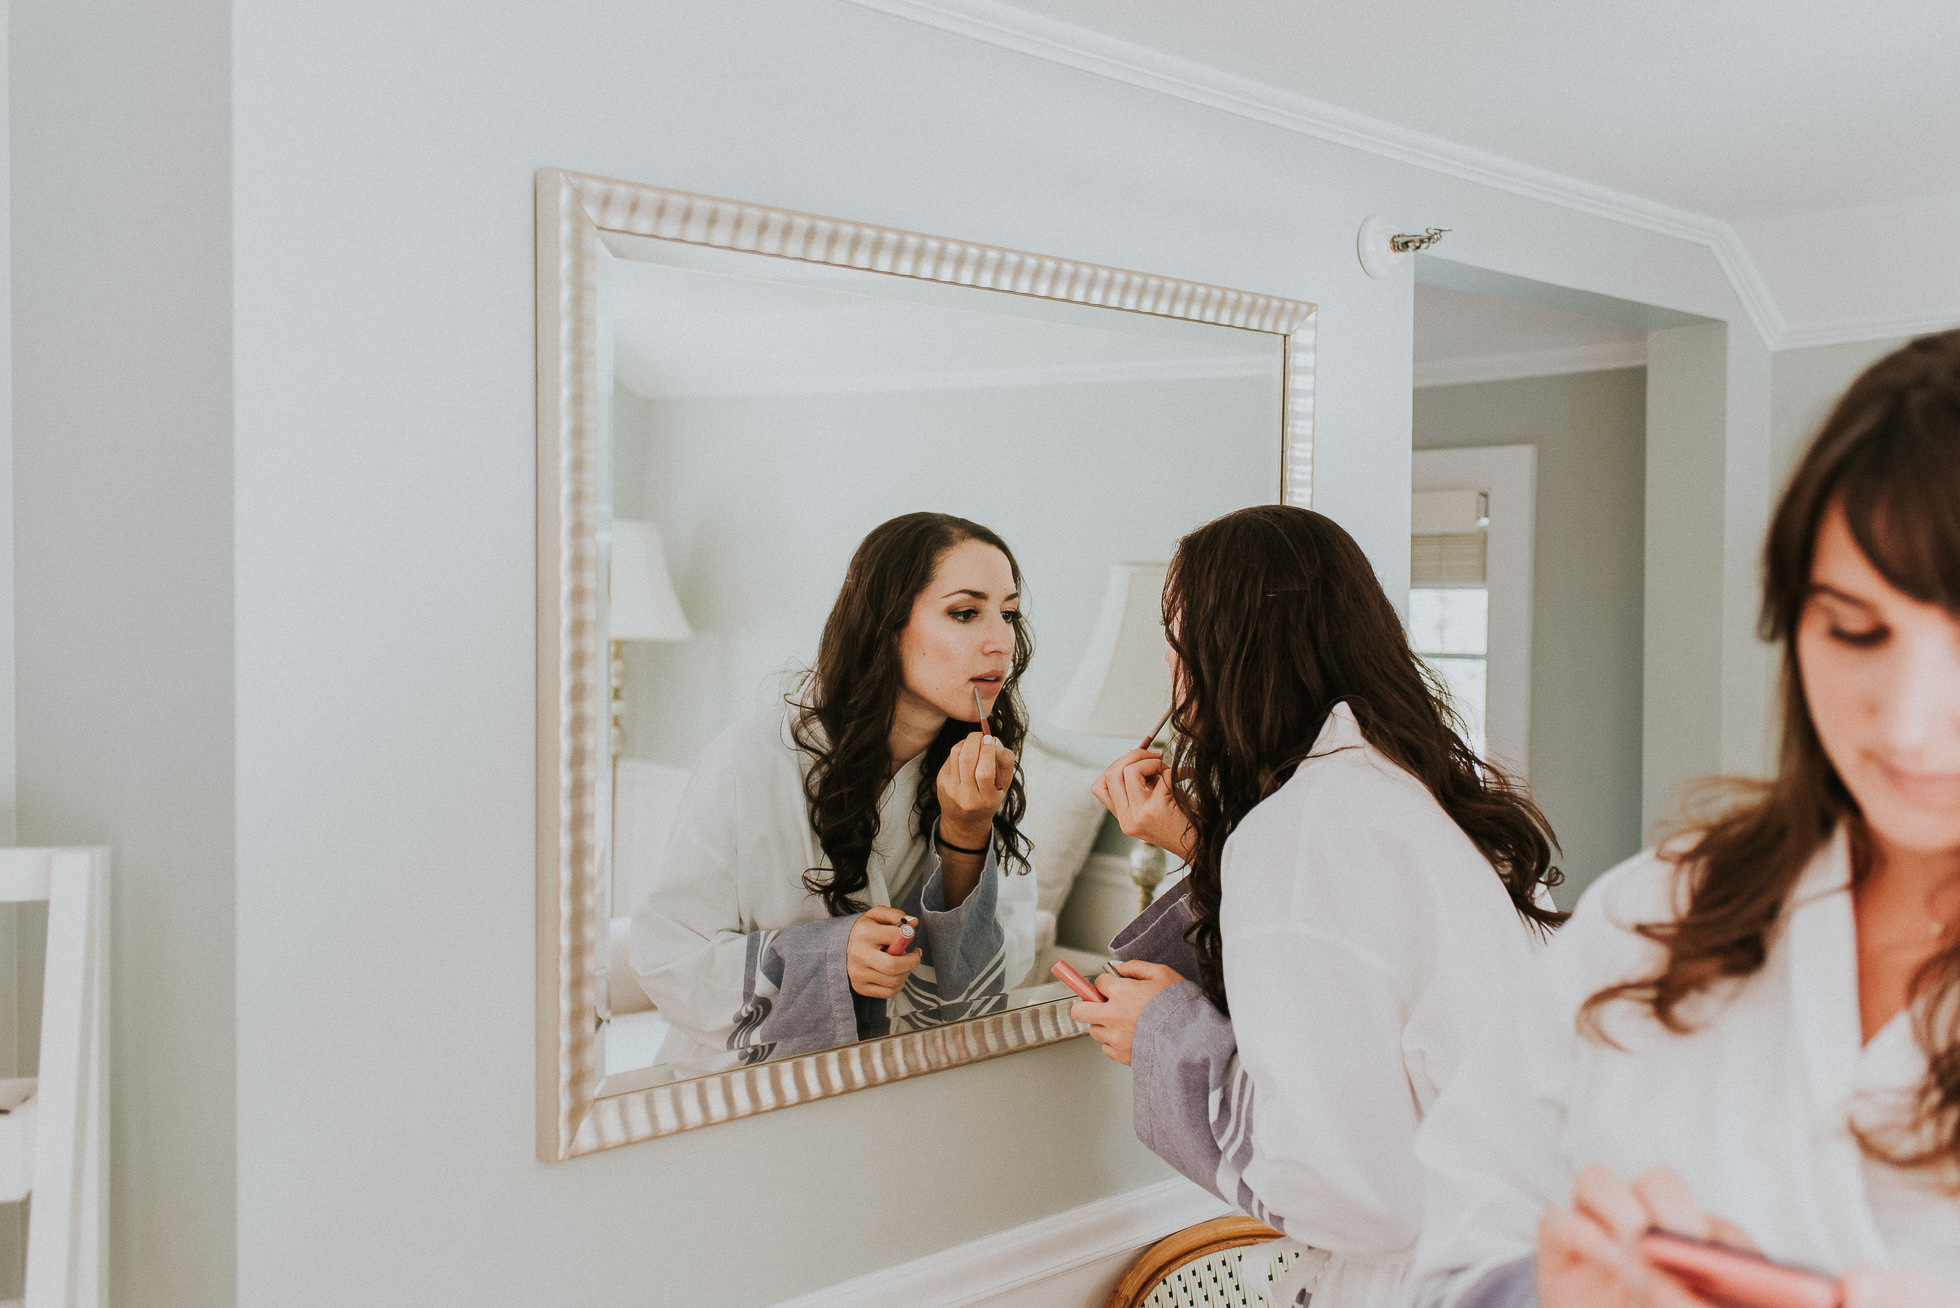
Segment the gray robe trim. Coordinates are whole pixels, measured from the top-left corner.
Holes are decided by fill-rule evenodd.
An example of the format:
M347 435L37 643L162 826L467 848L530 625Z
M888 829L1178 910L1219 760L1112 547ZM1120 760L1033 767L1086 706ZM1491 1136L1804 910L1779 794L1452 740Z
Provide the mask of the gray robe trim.
M748 933L743 1000L726 1045L745 1065L807 1053L855 1042L859 1037L846 963L846 947L855 915ZM758 994L758 980L766 980L776 993Z
M1184 1175L1227 1201L1244 1205L1239 1194L1224 1194L1220 1186L1220 1164L1226 1160L1225 1139L1249 1162L1251 1151L1251 1089L1246 1077L1232 1078L1236 1047L1231 1022L1206 999L1194 981L1180 981L1152 997L1136 1023L1130 1060L1134 1075L1134 1126L1139 1140ZM1210 1107L1214 1092L1219 1092L1219 1118L1226 1131L1218 1132Z
M745 1065L832 1048L887 1033L887 1002L856 996L849 984L846 949L857 914L748 933L743 1000L726 1045ZM926 871L900 907L921 922L917 944L925 957L908 979L904 993L912 1009L895 1020L897 1029L913 1029L996 1011L1006 1005L1005 934L998 919L998 867L992 847L973 890L958 908L946 908L938 851L929 851Z
M1237 1061L1236 1037L1229 1018L1215 1009L1194 981L1188 979L1159 992L1141 1013L1133 1035L1131 1061L1134 1077L1134 1124L1139 1140L1183 1174L1258 1219L1284 1231L1283 1221L1267 1209L1242 1178L1253 1157L1253 1083ZM1115 958L1165 964L1190 979L1198 974L1197 953L1185 934L1195 919L1187 900L1188 882L1181 882L1147 909L1110 943Z
M1441 1303L1453 1295L1453 1308L1538 1308L1535 1255L1525 1255L1485 1271L1470 1284L1457 1288L1470 1273L1467 1269L1458 1271L1438 1283L1422 1301L1425 1308Z
M989 1013L1003 1008L1010 981L1005 975L1006 939L998 915L1000 869L992 841L976 884L959 907L946 908L942 866L936 847L929 847L926 874L906 896L902 910L920 919L919 945L925 957L907 980L904 994L911 1010L895 1019L899 1029L914 1029Z
M1111 957L1123 961L1138 960L1168 965L1189 981L1199 976L1197 952L1185 934L1196 920L1188 902L1189 878L1178 882L1147 908L1109 943Z

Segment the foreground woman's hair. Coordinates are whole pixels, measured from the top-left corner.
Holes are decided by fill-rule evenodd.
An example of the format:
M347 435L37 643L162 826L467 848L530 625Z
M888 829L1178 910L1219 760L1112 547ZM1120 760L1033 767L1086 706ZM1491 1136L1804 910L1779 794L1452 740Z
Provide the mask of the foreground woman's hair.
M879 801L891 777L890 735L903 679L900 638L912 615L914 602L931 582L943 554L966 541L978 541L999 550L1007 559L1018 591L1023 578L1011 551L998 535L980 524L946 514L921 512L896 517L874 529L858 546L822 633L815 665L802 687L791 731L796 745L814 758L804 783L811 824L830 866L806 873L805 887L823 898L832 917L862 912L869 906L855 897L868 885L868 861L879 830ZM1018 684L1033 655L1032 636L1025 622L1017 626L1011 668L989 717L990 729L1004 747L1020 755L1027 728ZM950 718L924 753L915 808L922 832L929 832L940 815L936 778L951 749L978 725ZM1026 841L1017 828L1025 809L1025 784L1019 766L993 823L1003 860L1027 871Z
M1761 634L1782 644L1780 752L1776 777L1767 783L1723 782L1738 798L1728 812L1673 844L1691 879L1689 905L1678 921L1639 926L1640 933L1666 948L1666 962L1657 975L1601 990L1583 1009L1582 1026L1601 1037L1600 1010L1615 999L1638 1002L1671 1031L1686 1031L1683 1003L1725 978L1747 977L1761 967L1783 906L1808 862L1841 821L1850 827L1854 879L1869 873L1869 848L1855 802L1825 754L1804 697L1798 666L1797 627L1810 587L1815 542L1827 508L1839 503L1860 549L1893 588L1960 618L1960 331L1916 340L1873 366L1845 393L1796 470L1772 521L1765 552ZM1902 1167L1960 1163L1960 939L1952 939L1913 979L1916 1035L1930 1062L1914 1114L1891 1143L1860 1137L1868 1152Z
M1182 538L1170 566L1163 599L1167 637L1183 668L1172 720L1177 732L1172 765L1188 784L1173 791L1196 833L1189 880L1201 987L1221 1012L1227 1010L1219 922L1220 864L1225 842L1250 809L1279 789L1306 758L1335 704L1346 700L1368 742L1418 779L1495 868L1521 917L1546 927L1565 916L1537 904L1538 887L1558 884L1549 825L1523 788L1473 755L1452 726L1441 690L1412 653L1397 615L1356 542L1332 520L1305 509L1269 504L1225 515Z

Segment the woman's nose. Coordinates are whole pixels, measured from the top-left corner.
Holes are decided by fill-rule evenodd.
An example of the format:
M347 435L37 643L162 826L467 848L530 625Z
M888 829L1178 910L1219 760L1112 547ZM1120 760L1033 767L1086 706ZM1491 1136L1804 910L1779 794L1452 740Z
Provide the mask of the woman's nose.
M987 638L983 646L983 651L990 654L1011 652L1014 646L1014 631L1012 623L1003 618L1000 622L987 626Z
M1922 761L1949 764L1960 751L1960 640L1953 631L1919 633L1900 641L1901 648L1880 695L1878 707L1878 727L1889 749L1910 761L1913 756L1937 752L1940 758L1924 757Z

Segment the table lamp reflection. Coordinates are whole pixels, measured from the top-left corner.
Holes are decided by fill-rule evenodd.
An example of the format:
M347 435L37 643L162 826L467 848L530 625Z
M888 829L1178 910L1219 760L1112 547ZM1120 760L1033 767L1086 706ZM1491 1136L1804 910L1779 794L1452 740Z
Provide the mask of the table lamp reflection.
M623 689L626 671L622 644L627 641L671 642L689 639L694 634L673 587L657 527L651 522L627 519L614 519L609 579L608 634L610 640L611 752L615 759L624 751L624 736L621 717L624 708Z
M1111 566L1101 610L1088 646L1053 716L1058 727L1083 734L1134 739L1162 730L1172 691L1161 618L1161 594L1168 565L1160 563L1119 563ZM1165 851L1141 841L1131 855L1131 875L1139 890L1140 909L1148 907L1167 870Z

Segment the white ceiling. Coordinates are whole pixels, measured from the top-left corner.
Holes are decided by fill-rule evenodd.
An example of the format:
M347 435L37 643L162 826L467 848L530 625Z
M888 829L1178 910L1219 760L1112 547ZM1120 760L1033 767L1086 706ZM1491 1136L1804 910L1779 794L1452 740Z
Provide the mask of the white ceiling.
M1013 8L1127 41L1420 132L1739 225L1775 218L1960 191L1960 3L1951 0L1643 0L1578 5L1568 0L1510 0L1497 4L1412 0L1385 5L1305 0L1013 0Z
M1279 375L1283 351L1276 335L1095 308L717 250L630 241L622 245L638 256L607 261L605 279L616 376L633 393L660 399L944 390L1130 381Z

